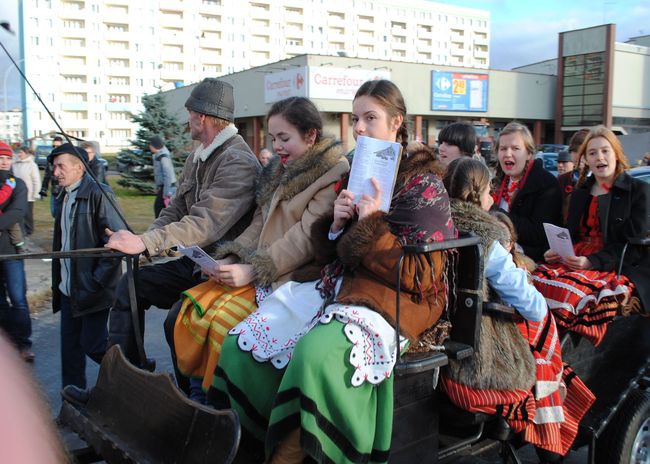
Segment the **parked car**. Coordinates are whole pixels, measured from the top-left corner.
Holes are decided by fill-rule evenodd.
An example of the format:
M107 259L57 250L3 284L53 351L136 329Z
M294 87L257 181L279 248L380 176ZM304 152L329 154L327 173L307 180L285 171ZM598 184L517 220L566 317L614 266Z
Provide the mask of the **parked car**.
M40 169L45 169L47 162L47 158L53 149L52 145L44 145L37 145L35 148L35 153L34 157L36 163ZM108 169L108 161L104 159L99 155L97 155L100 162L103 166L106 172Z
M142 150L137 148L130 149L124 149L119 152L116 157L117 171L120 173L130 172L134 170L141 171L142 169L147 163L143 156Z
M538 145L537 150L538 152L547 153L558 153L562 151L568 151L568 145L560 144L540 144L542 145Z
M647 183L650 183L650 166L639 166L641 167L636 167L629 170L628 172L631 176L641 180Z
M535 157L543 160L543 165L544 169L550 172L557 177L558 173L557 166L558 153L552 152L539 152Z
M47 162L47 157L53 149L52 145L48 145L42 144L44 145L37 145L35 148L35 152L34 157L36 163L40 169L45 169Z

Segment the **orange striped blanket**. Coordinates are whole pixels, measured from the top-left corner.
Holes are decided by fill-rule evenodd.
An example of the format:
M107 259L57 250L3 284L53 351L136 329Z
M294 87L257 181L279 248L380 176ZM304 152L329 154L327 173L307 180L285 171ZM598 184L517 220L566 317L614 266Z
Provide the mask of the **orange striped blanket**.
M174 326L174 341L178 367L183 374L195 378L202 378L202 388L207 391L213 380L214 372L218 363L223 342L227 332L257 309L255 295L255 287L250 285L234 288L218 284L209 280L183 292L183 301L181 309Z

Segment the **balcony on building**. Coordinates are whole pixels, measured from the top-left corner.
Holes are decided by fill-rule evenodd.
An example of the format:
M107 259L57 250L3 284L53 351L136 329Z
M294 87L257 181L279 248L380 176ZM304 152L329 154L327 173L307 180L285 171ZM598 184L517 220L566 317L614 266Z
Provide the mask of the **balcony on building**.
M167 43L166 40L163 40L162 51L162 57L167 61L181 62L185 59L184 49L183 45Z
M290 54L303 54L304 52L303 40L295 38L288 38L285 42L285 48L284 46L285 53Z
M489 41L487 37L487 35L480 35L476 33L475 33L473 37L473 41L474 45L482 45L487 46L489 45Z
M215 14L222 14L223 10L222 0L202 0L198 8L200 13Z
M462 42L466 39L464 30L458 29L452 29L451 32L451 41L454 42Z
M418 25L417 30L417 37L420 38L430 39L433 38L434 33L433 31L433 27L429 25Z
M88 109L88 103L87 101L81 102L70 102L64 101L60 103L60 106L62 111L87 111Z
M223 42L221 38L220 34L218 35L210 35L202 36L199 40L199 46L203 48L209 48L214 49L223 47Z
M163 11L165 12L161 12L160 27L169 27L182 28L183 24L183 13L178 12Z
M104 38L107 40L116 40L129 41L130 37L129 30L129 25L126 23L118 23L104 22Z
M358 31L357 38L358 45L359 44L368 45L373 46L376 42L377 40L372 32L362 31Z
M464 56L467 52L463 43L453 42L452 42L450 47L449 50L451 55L454 56Z
M85 19L87 15L87 11L85 7L85 2L81 1L64 0L60 4L58 9L59 17L63 19L65 18L78 19Z
M262 2L256 2L250 4L250 10L252 18L257 18L270 19L271 16L270 11L270 7L268 3Z
M104 22L127 23L130 19L129 12L130 14L129 5L116 5L112 4L105 7L102 12L101 18Z
M191 0L187 1L181 0L158 0L158 6L159 10L164 11L173 11L180 12L184 11L188 3L199 3L195 0Z
M222 25L222 16L218 15L212 15L200 14L200 22L199 26L202 31L221 31L223 26Z
M330 13L327 20L327 26L332 27L344 28L346 24L344 14L342 13Z
M489 57L489 53L487 49L487 48L483 50L484 49L479 49L475 48L473 52L473 56L476 58L485 58L485 59Z

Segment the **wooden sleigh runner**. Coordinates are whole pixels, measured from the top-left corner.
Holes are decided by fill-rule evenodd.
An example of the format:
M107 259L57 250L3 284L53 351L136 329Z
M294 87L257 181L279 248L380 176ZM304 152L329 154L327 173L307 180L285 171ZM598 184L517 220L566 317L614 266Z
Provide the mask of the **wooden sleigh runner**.
M151 373L137 368L127 361L118 346L114 346L109 349L102 362L96 386L92 390L86 405L78 405L64 400L59 419L66 424L94 449L98 457L109 463L228 463L234 459L239 444L240 432L239 420L235 412L230 410L218 411L189 400L176 386L168 374Z

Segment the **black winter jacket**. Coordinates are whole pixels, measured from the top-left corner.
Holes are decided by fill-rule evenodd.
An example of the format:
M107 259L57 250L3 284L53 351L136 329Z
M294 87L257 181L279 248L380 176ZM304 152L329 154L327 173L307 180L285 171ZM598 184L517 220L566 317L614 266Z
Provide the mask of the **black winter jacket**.
M114 291L121 274L121 258L76 258L71 260L70 285L71 293L70 297L73 317L109 309L113 303ZM114 231L126 228L118 215L89 175L85 174L78 189L75 202L71 207L70 250L101 247L108 241L104 230L108 228ZM60 311L61 293L58 286L61 281L61 264L59 259L53 259L52 267L53 312ZM55 219L53 246L54 251L61 251L61 218L63 207ZM110 196L114 196L109 186L103 186ZM56 200L62 202L65 195L64 191Z
M525 254L537 262L543 260L543 253L549 248L543 226L544 222L562 226L562 194L557 179L550 173L543 168L542 160L537 159L534 163L522 188L515 196L510 206L509 216L514 223L518 236L518 242L522 247Z
M646 236L650 230L650 186L624 172L617 177L609 193L598 197L598 207L600 224L604 245L601 251L587 256L596 271L617 271L623 248L630 238ZM635 285L646 311L650 310L650 254L647 248L637 247L627 247L622 274L630 278ZM568 215L567 226L575 243L579 238L579 227L581 219L588 209L591 198L590 191L595 181L592 175L583 185L572 192Z

